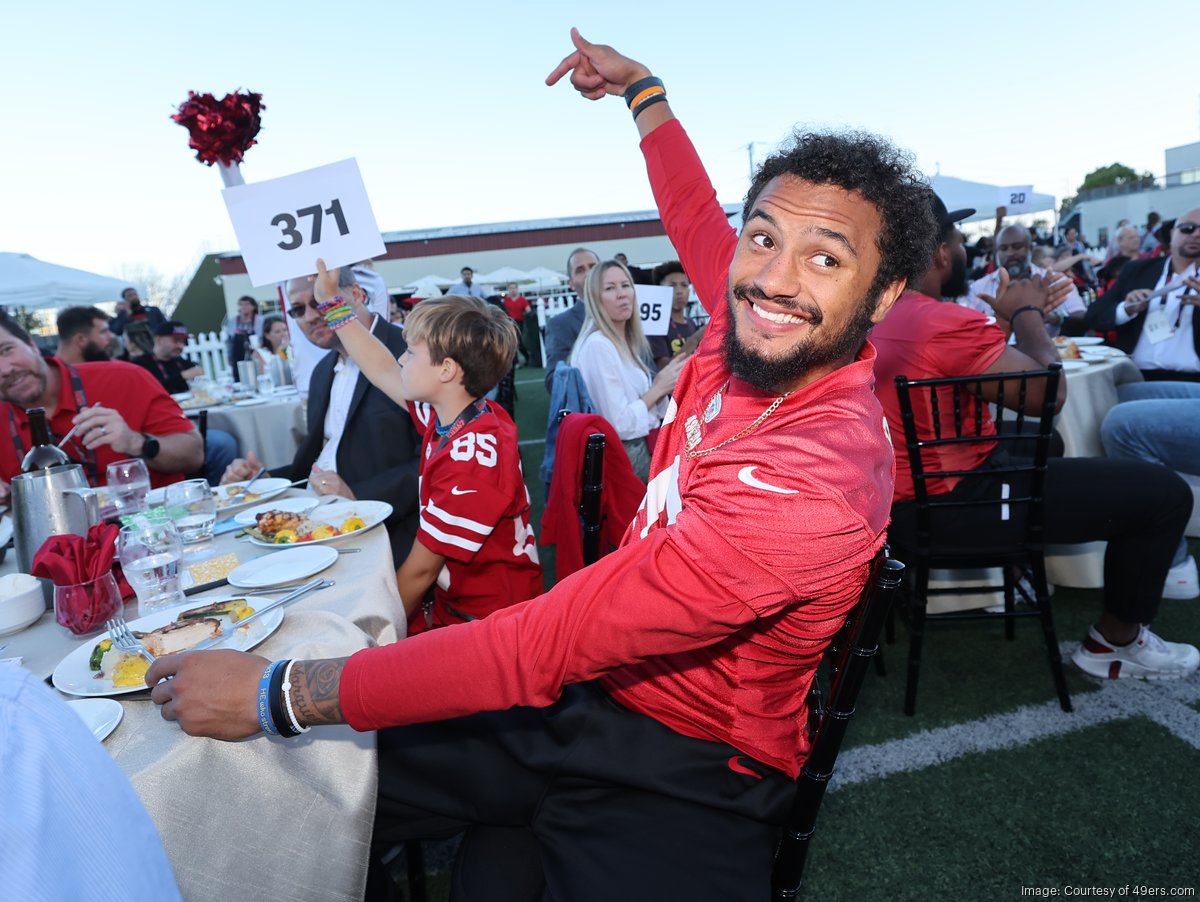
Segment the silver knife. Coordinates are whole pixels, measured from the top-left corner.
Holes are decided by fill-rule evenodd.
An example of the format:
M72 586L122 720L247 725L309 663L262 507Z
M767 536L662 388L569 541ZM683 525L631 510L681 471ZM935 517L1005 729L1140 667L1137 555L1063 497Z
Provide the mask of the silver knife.
M267 613L319 588L324 582L324 578L317 578L296 589L283 597L268 604L258 609L251 615L231 625L229 629L224 630L217 636L204 640L191 648L191 651L204 650L224 642L230 638L242 627Z

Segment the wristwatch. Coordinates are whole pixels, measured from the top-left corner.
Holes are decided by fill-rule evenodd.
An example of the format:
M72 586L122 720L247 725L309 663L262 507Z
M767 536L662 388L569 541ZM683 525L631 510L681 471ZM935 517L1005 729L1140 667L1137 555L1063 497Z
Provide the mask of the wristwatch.
M138 457L146 460L150 460L157 456L160 450L160 444L158 439L142 432L143 443L143 447Z

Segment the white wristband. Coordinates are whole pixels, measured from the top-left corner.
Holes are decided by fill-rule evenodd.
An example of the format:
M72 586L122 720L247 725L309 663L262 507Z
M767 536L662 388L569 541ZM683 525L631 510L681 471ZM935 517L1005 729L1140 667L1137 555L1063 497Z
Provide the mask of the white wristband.
M303 733L308 731L310 727L300 725L294 713L290 693L291 688L290 677L291 669L294 663L294 659L288 661L285 669L282 686L282 690L284 705L292 727L299 733Z

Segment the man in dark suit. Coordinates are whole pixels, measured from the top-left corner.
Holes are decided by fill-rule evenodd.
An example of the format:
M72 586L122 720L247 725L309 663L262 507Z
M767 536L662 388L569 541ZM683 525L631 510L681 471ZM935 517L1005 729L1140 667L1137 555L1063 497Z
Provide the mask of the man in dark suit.
M386 523L392 547L393 560L398 564L406 558L416 532L418 520L418 471L421 439L407 412L371 385L342 350L340 342L316 308L311 284L303 277L287 283L288 314L313 344L330 351L316 366L310 379L307 415L308 435L298 450L290 468L278 474L293 479L310 478L310 488L319 495L334 494L345 498L384 501L393 506L393 513ZM365 308L367 297L349 267L341 268L342 292L360 320L398 357L407 349L402 330ZM236 460L227 468L222 483L250 479L259 465L252 452L247 459Z
M547 392L551 390L554 370L559 360L567 360L585 319L585 308L583 301L584 284L591 269L599 263L599 257L590 250L580 247L571 253L568 259L567 273L569 284L577 299L573 307L557 315L547 322L545 337L545 381Z
M1123 267L1115 284L1087 310L1087 327L1100 332L1116 330L1115 346L1129 353L1147 380L1200 381L1200 320L1195 309L1200 300L1200 279L1196 270L1200 261L1200 211L1198 207L1177 219L1171 233L1169 257L1133 261ZM1151 299L1149 294L1169 284L1175 286L1171 292Z

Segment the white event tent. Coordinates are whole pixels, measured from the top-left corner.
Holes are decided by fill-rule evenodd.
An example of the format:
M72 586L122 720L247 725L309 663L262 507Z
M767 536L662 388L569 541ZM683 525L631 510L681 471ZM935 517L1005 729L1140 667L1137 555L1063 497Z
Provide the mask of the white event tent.
M977 211L964 222L993 221L1001 199L1001 186L962 179L949 176L936 175L930 178L931 185L950 211L967 208L973 208ZM1055 196L1033 192L1027 199L1030 213L1055 210L1057 206Z
M45 262L23 253L0 253L0 306L31 310L75 306L118 301L123 288L131 287L131 283L72 268Z

